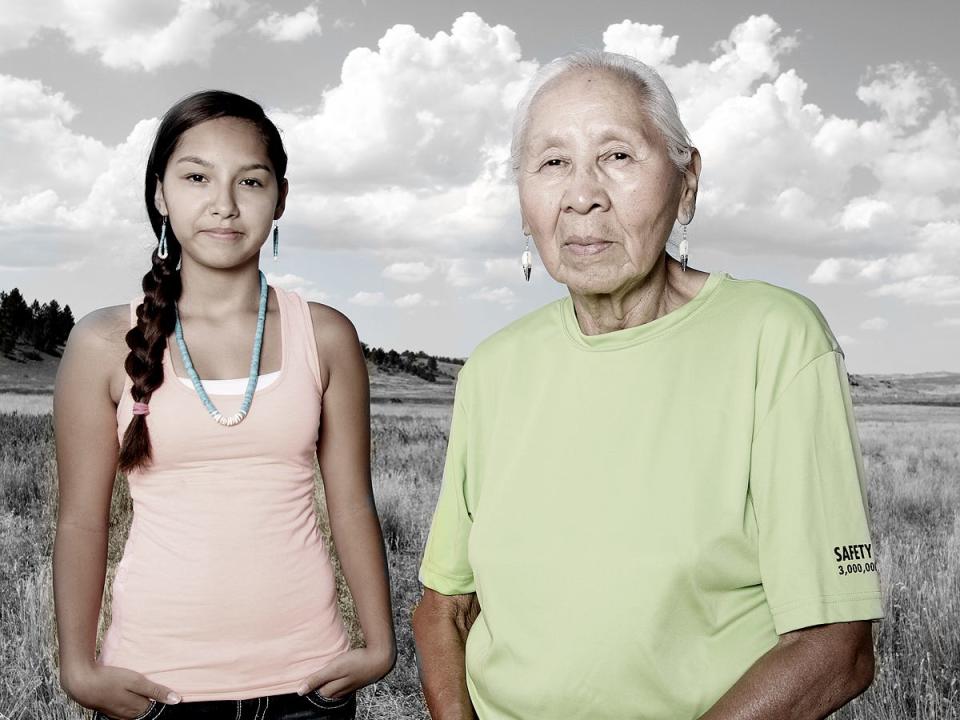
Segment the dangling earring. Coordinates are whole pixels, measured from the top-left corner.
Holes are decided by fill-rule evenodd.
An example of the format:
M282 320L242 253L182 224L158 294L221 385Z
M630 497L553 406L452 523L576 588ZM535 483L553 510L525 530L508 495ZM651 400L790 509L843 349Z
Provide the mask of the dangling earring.
M167 216L163 216L162 228L157 251L157 257L162 260L168 258L168 247L166 238L167 226Z
M682 238L679 247L680 262L682 270L685 272L688 262L689 243L687 237L687 226L685 223L682 227Z
M525 249L521 257L521 263L525 280L529 283L532 269L532 254L529 248L529 236L527 236Z
M278 252L279 242L278 225L275 219L273 230L273 258L275 261L278 260Z

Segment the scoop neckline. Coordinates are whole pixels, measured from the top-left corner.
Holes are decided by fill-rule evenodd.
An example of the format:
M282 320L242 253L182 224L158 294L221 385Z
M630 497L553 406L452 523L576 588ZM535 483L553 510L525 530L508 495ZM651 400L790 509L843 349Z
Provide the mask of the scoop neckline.
M660 317L640 325L595 335L585 335L580 328L570 294L559 301L559 310L563 327L566 335L579 348L588 351L613 351L643 343L660 336L676 327L692 316L704 306L724 280L729 279L729 274L721 271L711 272L701 288L690 300L678 308Z
M255 388L255 396L260 396L270 392L280 385L285 376L288 363L288 340L286 331L287 319L283 301L280 296L280 290L272 286L267 286L273 288L276 297L280 323L281 353L281 368L277 371L271 371L279 373L276 379L268 386L259 390ZM192 383L188 387L182 380L191 380L189 377L185 378L176 374L171 358L170 348L171 344L170 339L174 336L170 335L164 351L163 361L166 369L178 381L170 383L185 392L199 398ZM225 393L211 392L205 389L209 397L236 397L236 393ZM200 378L203 384L212 380ZM259 374L258 383L260 378L264 374ZM211 379L215 381L220 379Z

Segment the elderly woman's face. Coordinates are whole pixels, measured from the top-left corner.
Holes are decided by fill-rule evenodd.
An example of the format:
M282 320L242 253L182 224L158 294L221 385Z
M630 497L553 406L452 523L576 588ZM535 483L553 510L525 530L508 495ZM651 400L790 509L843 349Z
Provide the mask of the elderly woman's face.
M616 293L643 278L660 258L677 215L681 197L689 201L691 177L694 197L697 177L681 173L669 157L662 136L646 118L636 89L611 73L583 71L563 76L545 89L531 107L528 128L520 163L519 192L525 232L532 234L542 261L550 275L574 292L585 294Z

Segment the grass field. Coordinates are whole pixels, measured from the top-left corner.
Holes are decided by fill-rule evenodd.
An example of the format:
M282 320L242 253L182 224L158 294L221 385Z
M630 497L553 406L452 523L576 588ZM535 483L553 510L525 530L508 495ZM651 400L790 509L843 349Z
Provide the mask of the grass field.
M868 692L834 717L870 720L903 720L910 718L952 720L960 717L960 488L960 408L899 405L860 405L857 410L870 492L874 543L878 547L886 615L877 632L878 668L875 682ZM59 689L53 617L50 560L56 505L52 426L49 414L6 413L0 415L0 578L4 591L0 597L0 662L4 668L0 682L0 718L7 720L59 720L86 717ZM386 403L374 405L372 467L378 506L388 547L399 647L397 667L385 680L363 691L358 718L426 718L417 683L409 613L420 592L415 573L439 486L449 415L449 405ZM107 593L104 605L109 608L110 581L125 540L131 514L126 485L121 479L114 490ZM343 592L344 611L353 625L348 596ZM322 491L316 493L322 517Z

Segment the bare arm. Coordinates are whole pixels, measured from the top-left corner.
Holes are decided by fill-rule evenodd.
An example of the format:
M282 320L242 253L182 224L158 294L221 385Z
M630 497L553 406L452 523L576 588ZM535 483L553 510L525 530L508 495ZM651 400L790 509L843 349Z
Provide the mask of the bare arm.
M105 577L110 502L119 449L116 433L115 407L109 393L109 373L102 356L109 351L104 316L91 315L83 319L71 332L57 374L54 395L54 418L58 484L59 508L53 554L53 581L60 656L61 681L69 692L69 680L80 671L93 665L97 628Z
M110 714L140 715L148 698L165 698L167 690L132 671L110 668L120 672L107 673L95 661L95 645L106 571L110 503L119 454L115 406L110 389L111 370L124 356L120 344L126 321L126 308L121 308L122 315L110 308L86 315L71 331L58 371L54 393L54 421L58 478L59 508L53 554L53 582L60 660L60 681L65 692L82 705L107 709Z
M475 593L449 596L443 595L426 587L423 595L413 614L413 627L420 677L429 711L434 720L468 720L476 717L466 686L465 645L469 630L481 609Z
M396 645L393 625L388 573L383 538L373 495L370 472L369 384L365 362L355 329L347 318L331 308L311 303L324 387L321 426L317 449L333 536L344 575L354 600L367 647L335 661L308 681L311 686L319 685L322 695L335 696L377 680L391 670L396 658Z
M700 720L811 720L824 718L864 691L873 680L874 662L871 624L868 620L815 626L785 633L774 647L760 658L740 679Z

